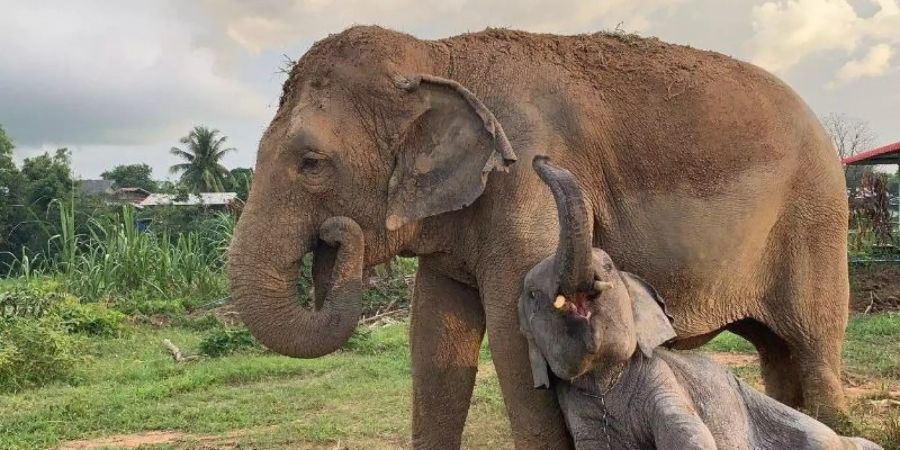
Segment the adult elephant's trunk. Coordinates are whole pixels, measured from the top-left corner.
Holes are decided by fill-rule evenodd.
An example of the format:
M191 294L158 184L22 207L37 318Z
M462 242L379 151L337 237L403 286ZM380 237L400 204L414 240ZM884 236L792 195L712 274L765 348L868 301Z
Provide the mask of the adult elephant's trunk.
M560 294L568 295L592 290L593 276L591 265L592 235L582 192L573 174L567 170L551 165L548 157L538 156L533 159L533 166L541 178L549 187L554 197L557 207L560 230L560 236L555 258L555 265L558 276Z
M322 243L315 249L316 295L317 301L314 309L303 308L297 301L297 285L301 258L309 249L312 239L299 239L293 243L286 243L278 248L268 248L259 244L270 240L257 232L261 229L252 224L238 227L230 252L229 273L233 299L244 323L262 344L279 353L293 357L312 358L328 354L340 348L351 336L359 320L361 305L364 243L361 229L357 223L347 217L335 217L324 221L317 236Z

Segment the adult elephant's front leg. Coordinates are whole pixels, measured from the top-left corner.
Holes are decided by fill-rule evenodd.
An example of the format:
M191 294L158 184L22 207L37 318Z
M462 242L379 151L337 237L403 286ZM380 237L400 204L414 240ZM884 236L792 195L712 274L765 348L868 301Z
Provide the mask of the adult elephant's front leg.
M511 277L495 284L482 287L482 296L485 307L488 334L492 357L500 382L503 395L515 442L516 449L570 449L572 446L558 402L552 390L543 390L535 389L531 372L526 341L519 330L516 308L516 304L521 287L520 283L509 282Z
M477 371L480 346L484 335L485 323L481 302L477 291L438 273L428 258L421 258L417 276L413 302L410 334L413 371L413 448L418 449L459 449Z

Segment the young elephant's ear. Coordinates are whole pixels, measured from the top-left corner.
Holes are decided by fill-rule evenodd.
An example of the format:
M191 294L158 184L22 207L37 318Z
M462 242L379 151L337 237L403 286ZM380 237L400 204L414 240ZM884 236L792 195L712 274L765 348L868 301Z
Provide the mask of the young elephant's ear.
M529 358L533 381L534 388L539 389L550 389L549 365L534 341L532 333L532 324L526 301L519 300L518 311L520 327L520 331L526 338L529 354Z
M484 190L488 173L495 170L506 171L508 166L516 161L516 157L501 125L492 112L470 91L455 81L429 75L418 75L411 78L403 78L397 81L398 87L418 97L424 106L419 114L405 130L402 135L395 168L390 179L388 191L388 213L385 226L390 230L395 230L407 223L427 217L463 208L474 202Z
M672 340L676 335L671 318L666 312L664 301L654 287L638 276L627 272L620 272L631 297L633 311L635 331L638 345L645 356L650 357L655 348Z

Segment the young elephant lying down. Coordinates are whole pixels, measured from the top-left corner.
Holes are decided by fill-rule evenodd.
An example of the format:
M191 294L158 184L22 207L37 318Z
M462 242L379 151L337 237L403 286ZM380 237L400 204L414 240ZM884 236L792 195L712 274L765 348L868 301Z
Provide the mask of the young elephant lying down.
M793 449L881 449L865 439L841 437L823 424L760 393L711 360L699 356L669 351L659 347L676 336L661 299L654 288L633 274L618 271L605 251L592 247L589 224L581 192L572 175L539 157L534 160L534 167L553 192L559 214L561 233L557 251L528 272L519 302L520 326L528 341L535 387L551 387L549 368L559 380L553 384L577 449Z

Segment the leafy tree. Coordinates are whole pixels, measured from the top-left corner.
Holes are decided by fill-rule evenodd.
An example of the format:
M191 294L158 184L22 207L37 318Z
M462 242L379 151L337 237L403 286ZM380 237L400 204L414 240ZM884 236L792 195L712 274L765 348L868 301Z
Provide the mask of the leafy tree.
M59 148L52 156L48 151L38 156L24 160L21 172L26 185L24 199L31 208L44 211L54 199L66 199L71 192L74 184L71 172L71 154L67 148Z
M236 193L241 200L246 201L248 197L254 174L254 170L251 168L236 168L231 170L227 185L227 189Z
M0 125L0 252L9 252L13 250L9 245L11 232L20 220L21 212L15 206L21 195L22 182L20 173L13 160L12 151L14 147L12 140L8 137L4 129Z
M10 170L15 168L15 165L12 160L12 152L14 145L10 138L7 135L1 124L0 127L0 170Z
M9 262L10 258L19 257L27 250L32 255L36 252L46 252L43 257L50 258L53 251L48 245L52 236L59 234L59 203L54 200L79 200L79 210L89 210L81 207L82 199L73 197L73 181L71 173L70 152L63 147L52 154L48 152L24 160L20 171L13 173L15 180L10 186L10 201L6 219L0 228L4 234L0 244L0 264ZM84 230L87 220L79 218L80 225L76 223L76 228L80 231ZM0 270L6 268L0 265Z
M128 187L141 188L151 192L157 191L157 182L152 179L152 170L150 166L141 162L140 164L135 164L119 165L110 170L104 171L100 176L105 180L110 180L114 181L114 188L121 188Z
M194 192L219 192L224 191L226 180L230 175L228 171L221 163L222 156L236 149L229 147L224 147L228 137L221 136L219 130L209 128L202 126L196 126L188 135L180 139L185 148L172 147L170 153L183 159L185 162L171 166L170 172L174 174L181 173L180 183Z

